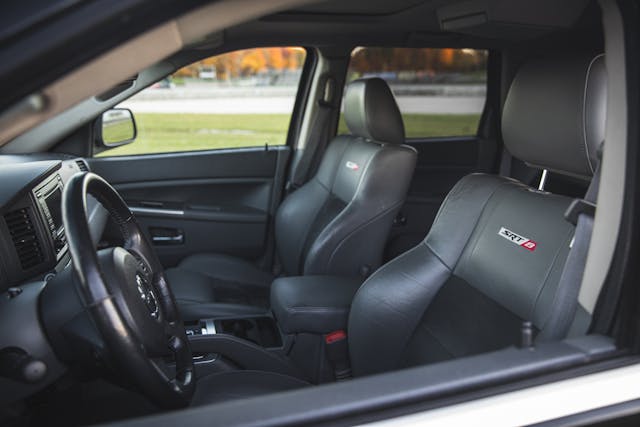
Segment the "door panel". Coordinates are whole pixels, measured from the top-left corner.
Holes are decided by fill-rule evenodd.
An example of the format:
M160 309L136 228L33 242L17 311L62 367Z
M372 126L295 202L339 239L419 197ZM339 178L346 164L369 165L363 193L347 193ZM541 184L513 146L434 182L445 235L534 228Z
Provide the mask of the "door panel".
M475 137L453 137L451 138L432 138L420 140L410 140L405 143L415 148L419 152L416 167L408 193L406 202L395 221L385 251L385 260L389 260L408 250L423 240L429 231L442 202L453 186L463 177L474 172L483 172L491 170L495 157L495 142L480 140Z
M273 182L281 182L289 152L288 146L267 149L239 149L123 157L95 158L90 161L92 170L107 179L120 193L135 213L138 220L152 241L164 267L173 266L186 256L194 253L209 252L224 253L254 260L264 254L270 220L275 208L280 190Z
M180 153L158 154L131 156L99 157L90 160L90 164L94 171L106 177L108 173L111 185L158 180L213 178L272 178L275 170L278 152L288 151L288 147L255 148L222 150L196 151Z

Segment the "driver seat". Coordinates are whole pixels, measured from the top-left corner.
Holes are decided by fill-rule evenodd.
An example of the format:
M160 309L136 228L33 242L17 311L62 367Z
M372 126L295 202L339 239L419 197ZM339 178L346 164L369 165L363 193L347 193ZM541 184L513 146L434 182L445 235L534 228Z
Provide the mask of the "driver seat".
M523 321L531 321L536 342L567 337L578 307L577 297L560 281L575 229L563 216L573 199L537 190L510 178L484 174L472 174L459 181L447 196L430 231L422 243L378 269L359 289L353 300L348 325L348 340L352 371L356 377L492 351L519 344ZM606 87L604 57L577 56L535 60L522 66L511 85L503 110L502 129L505 144L513 155L533 166L588 180L594 173L597 147L604 139ZM231 371L205 377L199 380L193 404L197 405L303 387L308 383L299 379L269 372Z
M336 136L328 146L312 179L287 197L278 209L275 219L275 247L285 276L311 275L340 275L364 278L381 264L385 242L394 219L403 203L414 171L417 155L414 149L404 144L405 137L403 121L392 92L384 80L377 78L366 78L351 82L346 90L344 114L345 120L352 134ZM231 310L245 312L253 306L262 311L268 307L270 286L275 276L259 269L252 263L226 255L202 253L189 256L176 268L168 269L166 273L184 317L197 319L202 314L218 313Z

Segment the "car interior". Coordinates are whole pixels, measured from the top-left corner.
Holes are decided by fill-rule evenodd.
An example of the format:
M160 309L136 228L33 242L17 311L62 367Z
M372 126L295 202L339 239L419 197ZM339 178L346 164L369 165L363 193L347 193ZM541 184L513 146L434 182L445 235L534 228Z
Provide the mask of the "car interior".
M24 89L29 96L7 96L0 104L0 421L5 426L78 425L208 425L361 424L535 383L636 363L634 326L636 294L626 277L633 240L635 158L626 137L625 58L616 39L616 9L607 1L498 0L296 1L264 2L249 0L174 4L109 11L95 28L104 29L112 15L120 31L97 44L87 35L41 48L61 53L39 77L23 73L33 83L5 82ZM99 1L63 6L33 28L82 31L73 19L91 23ZM26 43L41 33L15 25L0 37ZM86 42L96 50L78 50Z

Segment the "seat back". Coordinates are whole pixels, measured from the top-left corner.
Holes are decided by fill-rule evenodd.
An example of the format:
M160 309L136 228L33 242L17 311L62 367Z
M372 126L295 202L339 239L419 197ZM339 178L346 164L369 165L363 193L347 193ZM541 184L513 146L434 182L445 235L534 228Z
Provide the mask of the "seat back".
M451 191L443 203L429 233L421 244L382 267L361 286L353 301L349 322L349 345L354 375L362 375L433 362L495 350L519 343L523 321L531 321L536 340L565 337L570 323L565 319L576 311L577 300L562 289L560 279L574 233L574 226L563 218L572 199L531 188L510 178L484 174L473 174L462 179ZM509 150L531 165L587 179L592 172L590 163L604 135L606 82L603 58L576 57L532 61L519 70L509 91L503 112L503 138Z
M287 275L318 274L359 275L372 271L380 265L385 242L394 218L404 201L415 166L417 152L404 144L404 128L396 102L387 84L381 78L355 80L348 86L345 98L345 120L352 134L337 136L329 145L313 178L285 199L278 211L275 225L277 253Z

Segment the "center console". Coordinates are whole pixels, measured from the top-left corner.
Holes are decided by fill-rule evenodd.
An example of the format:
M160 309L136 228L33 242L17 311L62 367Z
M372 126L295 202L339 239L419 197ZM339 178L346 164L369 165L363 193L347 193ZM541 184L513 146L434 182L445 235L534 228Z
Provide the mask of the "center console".
M216 315L196 321L185 321L185 328L192 350L196 372L199 377L218 372L236 369L258 370L281 373L285 375L300 377L300 373L286 357L286 350L285 339L274 318L268 312L261 315Z
M206 318L195 321L184 321L194 357L197 375L201 376L230 369L245 369L269 371L301 378L314 383L328 382L339 378L331 356L333 352L339 360L348 360L345 337L351 302L362 282L362 278L334 276L301 276L278 278L273 282L271 290L271 312L260 314L219 315L211 314ZM343 343L335 345L330 341L339 335Z
M348 316L352 300L363 279L359 277L331 276L300 276L278 278L273 282L271 290L271 301L273 313L284 333L289 334L307 333L316 334L326 334L347 328Z
M62 221L62 211L61 213L63 182L61 177L57 172L35 188L33 192L35 199L44 219L52 240L57 261L63 256L66 250L67 246L66 238Z
M264 316L256 316L235 318L231 317L215 318L211 318L197 321L185 322L185 326L188 336L192 337L219 334L225 334L234 336L248 341L265 348L280 348L284 345L281 333L274 319L266 315Z

